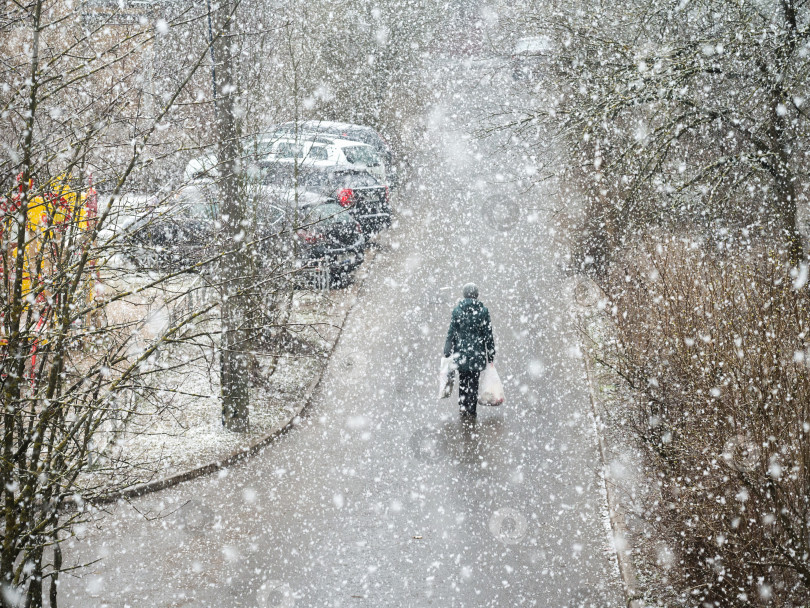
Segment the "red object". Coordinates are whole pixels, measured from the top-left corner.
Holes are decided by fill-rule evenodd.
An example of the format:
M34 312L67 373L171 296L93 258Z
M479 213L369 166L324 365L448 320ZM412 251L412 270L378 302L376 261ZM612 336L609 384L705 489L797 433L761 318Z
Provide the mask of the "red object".
M313 233L302 230L297 233L300 238L304 240L305 243L314 244L325 237L321 234L313 234Z
M86 198L86 206L88 214L88 218L94 218L97 216L98 208L98 200L97 193L93 186L92 173L88 177L89 187Z
M337 195L338 202L342 207L347 208L354 204L354 193L352 189L348 188L339 191Z

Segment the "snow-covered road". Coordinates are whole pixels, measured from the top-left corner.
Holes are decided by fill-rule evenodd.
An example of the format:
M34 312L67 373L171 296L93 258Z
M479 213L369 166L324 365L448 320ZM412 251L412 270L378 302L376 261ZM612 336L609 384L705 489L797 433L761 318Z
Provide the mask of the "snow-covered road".
M496 147L464 138L458 109L481 93L465 87L461 69L431 112L418 181L400 197L400 222L389 234L366 279L316 397L301 423L261 454L219 476L194 481L119 507L65 549L70 561L103 558L76 578L63 577L61 606L255 606L492 607L515 606L616 608L623 603L609 532L582 362L569 310L572 284L561 272L562 251L554 241L553 193L511 196L509 187L497 183L497 174L521 161L492 152ZM467 281L475 281L494 321L498 368L506 384L507 402L502 408L480 408L476 424L461 422L454 399L437 401L436 374L451 308ZM172 513L152 520L141 514Z

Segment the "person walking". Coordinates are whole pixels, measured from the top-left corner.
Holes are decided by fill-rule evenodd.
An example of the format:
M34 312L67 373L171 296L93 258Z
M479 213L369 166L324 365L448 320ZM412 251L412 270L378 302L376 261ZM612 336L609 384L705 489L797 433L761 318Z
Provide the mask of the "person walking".
M489 310L478 300L479 293L476 284L468 283L462 289L463 298L453 310L444 349L444 357L453 357L459 373L459 410L463 415L476 416L479 376L489 362L495 361L495 346Z

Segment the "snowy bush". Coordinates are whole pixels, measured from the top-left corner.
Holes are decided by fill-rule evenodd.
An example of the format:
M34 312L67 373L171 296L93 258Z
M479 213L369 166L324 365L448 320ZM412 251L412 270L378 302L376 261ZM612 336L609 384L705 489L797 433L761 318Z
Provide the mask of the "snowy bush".
M739 246L735 253L710 251L685 238L672 236L650 239L616 263L602 283L607 298L601 302L614 332L599 358L622 378L634 397L627 427L642 446L657 483L656 497L644 516L676 559L659 561L664 581L685 606L807 605L810 600L810 544L808 514L810 507L810 378L808 374L808 332L810 300L806 287L789 276L785 259L762 247Z

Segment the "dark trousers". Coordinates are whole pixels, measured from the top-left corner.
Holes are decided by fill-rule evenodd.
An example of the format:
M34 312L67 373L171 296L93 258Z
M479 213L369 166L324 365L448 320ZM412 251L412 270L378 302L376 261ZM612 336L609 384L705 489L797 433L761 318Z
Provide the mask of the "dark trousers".
M459 370L459 403L460 409L464 409L468 413L474 415L476 414L477 397L479 381L480 371L465 371Z

